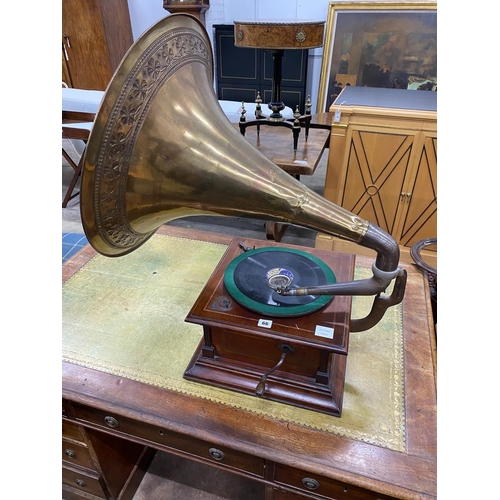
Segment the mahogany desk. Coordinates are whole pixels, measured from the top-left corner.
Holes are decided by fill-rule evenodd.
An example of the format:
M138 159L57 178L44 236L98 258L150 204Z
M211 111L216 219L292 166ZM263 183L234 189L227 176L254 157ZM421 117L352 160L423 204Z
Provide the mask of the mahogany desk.
M406 429L406 452L397 452L360 441L317 431L227 406L64 362L62 369L63 427L68 425L88 433L93 444L93 457L98 466L95 476L109 474L116 456L125 457L121 451L131 449L131 462L156 449L212 465L264 483L266 487L266 500L339 499L349 500L400 499L436 499L436 417L435 344L428 287L420 271L413 264L403 264L408 271L408 284L403 304ZM232 239L227 236L164 226L159 229L160 233L227 244ZM63 265L63 282L96 254L88 245ZM130 478L123 488L120 498L132 498L142 477L142 471L129 463ZM79 494L77 486L70 491L66 490L65 498L96 498ZM309 477L309 484L319 483L318 489L310 490L301 481ZM357 256L359 265L370 265L372 260Z

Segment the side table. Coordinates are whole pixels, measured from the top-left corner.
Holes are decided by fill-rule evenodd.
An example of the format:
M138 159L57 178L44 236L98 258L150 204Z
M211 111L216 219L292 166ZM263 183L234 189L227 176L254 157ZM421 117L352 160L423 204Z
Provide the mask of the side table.
M280 112L286 107L281 95L282 75L282 61L285 49L307 49L321 47L323 43L325 21L285 21L235 21L235 47L271 50L273 61L272 99L268 106L272 113L268 116L262 115L260 105L261 99L257 104L256 118L248 122L243 115L240 124L240 131L244 136L248 126L256 125L259 133L261 124L285 126L293 131L294 152L298 149L297 143L302 123L306 125L306 136L309 130L308 125L311 116L310 111L311 105L308 99L305 115L301 116L298 106L295 112L293 124L285 119Z

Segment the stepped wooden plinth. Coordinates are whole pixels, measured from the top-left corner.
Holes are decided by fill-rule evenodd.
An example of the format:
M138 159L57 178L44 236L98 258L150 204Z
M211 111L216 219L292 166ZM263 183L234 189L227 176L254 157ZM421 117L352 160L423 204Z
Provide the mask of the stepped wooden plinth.
M351 297L340 296L335 298L321 309L312 313L291 318L267 317L248 310L234 301L224 286L224 273L229 263L242 252L239 242L250 248L285 246L277 243L236 237L231 244L186 318L187 322L203 325L204 335L184 374L186 379L255 396L261 377L276 366L285 351L287 352L283 363L267 377L260 397L275 401L341 417L349 334L349 321L351 309ZM332 269L338 282L352 281L354 273L354 256L346 254L287 245L315 255Z

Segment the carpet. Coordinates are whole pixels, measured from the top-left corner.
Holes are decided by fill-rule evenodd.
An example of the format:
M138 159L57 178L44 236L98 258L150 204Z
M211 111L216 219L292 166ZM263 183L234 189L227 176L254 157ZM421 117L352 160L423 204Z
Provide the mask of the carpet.
M78 251L85 246L88 242L87 238L83 234L73 233L64 233L63 231L62 236L62 264Z
M239 408L262 415L400 451L406 450L405 434L402 314L401 305L389 309L381 322L368 332L351 333L350 338L342 418L335 417L185 380L182 375L202 336L202 327L183 321L226 249L223 245L156 234L135 252L119 258L108 258L98 254L63 284L62 300L63 325L62 330L62 354L64 360L109 373ZM372 297L354 297L353 302L353 317L362 317L370 310ZM371 270L356 267L355 279L370 277Z

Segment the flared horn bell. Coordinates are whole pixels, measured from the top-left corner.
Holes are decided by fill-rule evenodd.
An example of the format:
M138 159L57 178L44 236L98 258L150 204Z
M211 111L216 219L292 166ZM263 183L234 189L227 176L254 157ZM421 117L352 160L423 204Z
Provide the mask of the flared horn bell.
M353 241L378 251L373 279L332 285L316 293L354 295L371 295L383 291L393 278L402 273L398 267L399 247L392 238L378 227L321 197L275 165L250 144L231 124L220 107L213 88L213 56L209 38L203 25L194 17L184 14L173 14L160 21L143 34L128 51L108 86L94 123L87 147L81 187L81 212L84 229L89 242L100 253L110 257L124 255L136 249L150 238L162 224L177 218L195 215L220 215L256 218L298 225Z

